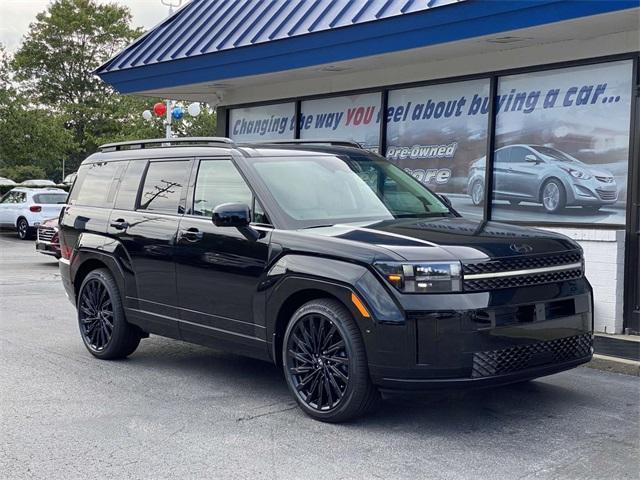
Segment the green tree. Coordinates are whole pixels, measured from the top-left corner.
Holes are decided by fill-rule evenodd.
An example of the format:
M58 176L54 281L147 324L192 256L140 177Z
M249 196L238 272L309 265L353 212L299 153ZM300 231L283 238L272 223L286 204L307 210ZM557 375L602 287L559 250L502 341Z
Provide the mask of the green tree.
M46 174L43 168L33 165L18 165L16 166L10 166L0 167L0 177L8 178L18 183L32 179L46 179Z
M71 131L78 148L71 156L70 164L73 168L88 154L96 150L96 139L120 132L126 119L122 115L125 104L127 113L137 110L146 103L138 99L121 97L92 73L101 64L105 62L141 34L141 30L130 27L131 15L128 8L112 4L105 4L92 0L55 0L48 6L47 10L37 15L15 56L12 63L16 79L34 103L48 107L65 116L67 129Z
M35 175L46 176L58 180L61 176L61 168L63 159L76 150L72 135L65 128L65 117L46 109L34 106L13 85L9 64L10 58L4 48L0 45L0 68L5 73L0 80L0 140L0 168L12 168L18 166L32 166L38 169L31 172ZM21 177L28 174L28 169L17 175ZM13 179L14 174L6 175Z

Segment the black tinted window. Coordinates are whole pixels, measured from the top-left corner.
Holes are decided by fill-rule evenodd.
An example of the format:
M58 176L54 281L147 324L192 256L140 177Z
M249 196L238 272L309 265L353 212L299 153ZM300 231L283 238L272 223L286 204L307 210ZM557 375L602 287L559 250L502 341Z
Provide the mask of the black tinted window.
M497 163L505 163L509 162L510 150L505 148L506 149L501 149L496 151L495 153L494 162Z
M78 172L78 176L68 200L70 204L74 204L86 206L97 206L102 207L111 206L107 201L107 197L109 193L114 176L120 162L101 162L81 166Z
M224 203L242 203L251 206L252 200L252 193L239 173L233 164L231 160L203 160L200 164L196 183L193 213L195 215L211 216L215 207Z
M140 200L140 209L170 213L178 213L178 209L183 187L185 187L188 178L190 161L169 161L167 162L151 162L148 168Z
M114 208L126 210L134 210L141 179L147 164L147 161L130 161L126 169L120 179Z
M530 151L525 148L521 147L515 147L511 149L511 163L520 163L525 162L525 157L530 154L533 155Z

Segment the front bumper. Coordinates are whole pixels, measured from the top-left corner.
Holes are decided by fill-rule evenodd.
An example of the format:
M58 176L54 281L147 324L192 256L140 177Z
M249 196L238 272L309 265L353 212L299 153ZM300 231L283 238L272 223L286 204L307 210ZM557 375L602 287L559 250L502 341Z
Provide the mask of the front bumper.
M567 282L487 292L426 296L401 296L400 300L405 308L405 322L401 324L383 323L376 325L367 346L370 372L373 383L383 390L427 390L437 388L485 386L506 384L559 372L590 361L592 354L592 332L593 316L591 288L583 278Z
M54 256L58 259L60 256L60 247L59 243L54 243L37 240L35 245L36 251L45 254Z
M618 190L615 182L608 183L602 182L593 178L589 180L580 180L574 179L570 187L567 191L567 204L578 206L597 206L615 204L618 199Z

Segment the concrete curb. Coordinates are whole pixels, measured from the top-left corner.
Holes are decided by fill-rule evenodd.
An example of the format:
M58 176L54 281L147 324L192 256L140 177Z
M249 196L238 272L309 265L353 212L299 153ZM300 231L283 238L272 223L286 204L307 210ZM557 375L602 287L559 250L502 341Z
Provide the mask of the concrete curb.
M640 376L640 362L631 360L603 355L594 354L592 361L585 365L586 368L591 368L614 373L617 373L634 376Z

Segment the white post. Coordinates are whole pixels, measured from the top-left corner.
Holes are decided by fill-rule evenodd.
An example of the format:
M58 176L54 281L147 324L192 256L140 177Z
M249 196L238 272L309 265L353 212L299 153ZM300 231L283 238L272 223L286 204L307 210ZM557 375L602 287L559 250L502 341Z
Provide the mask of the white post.
M166 103L167 109L166 113L165 130L165 138L169 139L172 138L171 123L172 116L171 115L171 100L167 100Z

